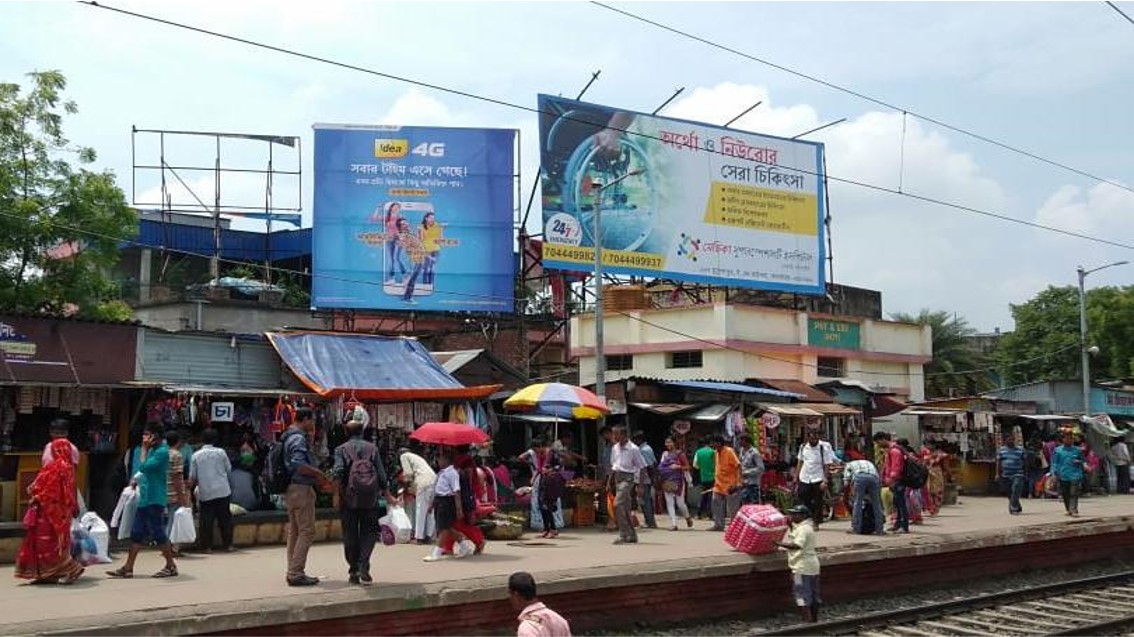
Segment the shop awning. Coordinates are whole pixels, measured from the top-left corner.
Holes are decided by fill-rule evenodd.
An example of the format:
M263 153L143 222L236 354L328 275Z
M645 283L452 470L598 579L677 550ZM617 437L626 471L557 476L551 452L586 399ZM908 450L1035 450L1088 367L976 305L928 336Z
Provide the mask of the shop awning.
M767 379L759 378L754 380L776 390L800 394L801 398L809 403L813 403L824 402L822 403L834 402L834 398L829 394L817 388L802 381L793 379Z
M963 410L932 410L912 409L908 409L900 413L903 415L924 416L952 416L960 413L964 413Z
M215 385L202 385L164 384L160 387L165 391L171 393L183 393L201 395L245 397L269 397L273 398L285 396L309 396L314 395L307 392L284 389L244 388Z
M839 415L843 416L856 415L861 415L861 411L853 408L836 403L796 403L795 407L810 409L825 415Z
M630 406L656 414L666 416L694 409L697 405L687 404L663 403L629 403Z
M1035 415L1027 414L1025 415L1020 415L1019 417L1030 420L1041 421L1059 421L1074 420L1077 418L1073 416L1057 415Z
M754 394L787 398L803 398L803 395L792 392L788 392L757 387L737 383L706 381L662 381L667 385L688 389L735 393Z
M820 412L805 407L801 407L793 404L783 404L761 403L757 405L762 409L785 416L823 416Z
M501 389L500 385L465 387L436 361L422 344L414 339L354 334L307 332L269 333L267 337L285 364L303 383L321 396L328 397L349 394L361 400L373 400L389 402L444 400L482 400Z
M875 394L871 397L874 406L872 412L872 416L876 418L888 416L900 412L907 407L906 403L891 396Z
M705 422L715 422L720 420L734 407L726 404L710 404L684 416L691 420L695 420Z

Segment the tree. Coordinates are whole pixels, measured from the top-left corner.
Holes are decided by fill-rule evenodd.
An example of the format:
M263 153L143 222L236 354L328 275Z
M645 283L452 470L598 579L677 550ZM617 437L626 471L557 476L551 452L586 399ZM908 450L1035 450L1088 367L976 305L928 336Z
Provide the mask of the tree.
M129 308L117 300L117 289L107 272L118 261L120 240L136 237L138 220L109 171L95 172L83 167L94 162L97 154L90 148L72 145L63 133L63 117L78 112L75 103L61 99L67 81L59 71L30 72L31 85L25 93L17 83L0 83L0 307L7 311L54 314L76 314L94 318L119 319L130 318Z
M894 321L931 326L933 359L925 368L927 397L948 397L954 395L970 395L995 386L988 371L989 360L970 345L968 338L975 334L976 330L969 326L965 319L945 311L933 311L923 308L917 316L904 313L890 314Z
M1003 337L997 356L1007 373L1008 381L1015 384L1036 381L1081 378L1079 307L1078 289L1073 286L1047 288L1025 303L1010 306L1016 324L1015 331ZM1134 285L1123 288L1105 287L1092 289L1087 292L1088 344L1099 347L1099 354L1091 359L1091 378L1124 378L1134 375Z

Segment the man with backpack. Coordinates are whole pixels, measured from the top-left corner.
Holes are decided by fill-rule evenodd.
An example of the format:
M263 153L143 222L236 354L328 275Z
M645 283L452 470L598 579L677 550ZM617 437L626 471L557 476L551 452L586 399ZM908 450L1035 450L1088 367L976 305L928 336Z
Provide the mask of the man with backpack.
M332 470L338 489L335 495L336 506L340 512L343 534L344 553L348 566L348 581L352 584L370 585L373 581L370 571L370 559L379 535L379 520L378 497L383 494L388 503L394 500L388 489L387 477L376 446L362 438L364 422L352 418L344 424L349 439L334 450L334 466Z
M310 450L309 437L316 431L312 410L306 407L296 409L294 424L282 433L279 443L269 454L269 468L272 491L278 493L282 482L286 482L285 497L288 519L286 536L288 565L286 580L289 586L311 586L319 583L318 579L305 574L307 556L315 537L315 525L316 485L324 489L330 489L332 485L316 465Z
M909 515L906 497L906 486L901 482L906 462L906 455L904 450L894 441L888 432L877 432L874 437L875 442L884 447L885 455L883 475L885 485L890 488L893 498L893 504L896 516L895 524L888 530L892 532L909 533Z

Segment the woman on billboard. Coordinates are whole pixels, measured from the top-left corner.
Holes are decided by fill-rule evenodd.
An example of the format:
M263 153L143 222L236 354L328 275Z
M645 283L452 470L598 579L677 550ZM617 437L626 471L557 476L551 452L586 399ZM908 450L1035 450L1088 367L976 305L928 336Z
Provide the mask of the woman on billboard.
M399 222L405 221L401 214L402 205L398 202L387 202L383 207L384 212L383 223L386 236L385 250L386 268L386 285L392 285L405 278L407 271L403 256L405 251L397 239L399 232Z

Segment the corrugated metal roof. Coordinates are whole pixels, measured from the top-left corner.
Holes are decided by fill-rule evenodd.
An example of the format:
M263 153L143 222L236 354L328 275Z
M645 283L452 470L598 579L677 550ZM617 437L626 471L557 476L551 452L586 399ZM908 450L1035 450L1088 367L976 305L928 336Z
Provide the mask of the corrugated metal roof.
M803 402L793 404L798 407L809 409L819 412L825 415L860 415L861 411L850 407L835 403L818 403Z
M690 389L735 393L755 394L787 398L802 398L803 395L792 392L775 390L735 383L706 381L661 381L663 384Z
M668 415L694 409L697 405L687 404L663 403L629 403L630 406L657 414L662 415Z
M447 372L453 373L474 360L485 350L483 349L473 349L471 350L463 350L439 352L432 352L433 358L439 362Z
M710 404L691 413L686 416L688 419L700 421L714 422L720 420L733 408L732 405L722 404Z
M793 379L767 379L759 378L754 380L767 386L777 390L801 394L804 400L813 403L823 403L834 402L834 398L829 394L817 388L802 381Z
M820 412L810 409L796 406L792 404L775 404L761 403L757 406L765 410L782 415L793 416L823 416Z
M214 247L213 228L188 225L142 218L139 224L139 236L134 242L124 243L120 246L126 248L146 246L156 249L162 248L211 255ZM269 251L269 237L267 233L227 229L221 229L221 258L248 261L265 261ZM270 253L273 261L311 256L311 227L299 230L277 231L270 234Z

